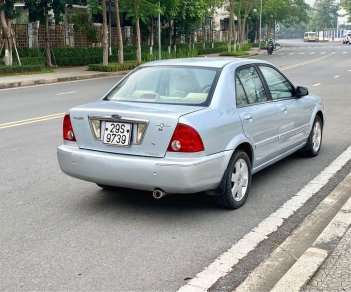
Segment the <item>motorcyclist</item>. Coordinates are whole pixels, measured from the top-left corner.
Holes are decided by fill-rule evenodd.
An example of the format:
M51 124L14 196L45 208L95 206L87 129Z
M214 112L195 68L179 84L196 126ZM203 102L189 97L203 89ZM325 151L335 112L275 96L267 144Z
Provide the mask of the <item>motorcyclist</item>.
M268 54L271 54L274 48L274 42L272 38L270 38L267 42L267 50Z

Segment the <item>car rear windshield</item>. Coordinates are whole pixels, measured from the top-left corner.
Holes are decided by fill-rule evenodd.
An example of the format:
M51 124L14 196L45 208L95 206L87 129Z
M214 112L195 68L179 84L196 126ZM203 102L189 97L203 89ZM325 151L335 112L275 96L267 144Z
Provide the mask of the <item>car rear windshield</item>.
M217 78L218 69L210 68L204 68L184 66L151 66L149 67L141 67L133 72L124 79L106 96L105 100L139 102L191 105L207 105L210 98L210 94L215 85Z

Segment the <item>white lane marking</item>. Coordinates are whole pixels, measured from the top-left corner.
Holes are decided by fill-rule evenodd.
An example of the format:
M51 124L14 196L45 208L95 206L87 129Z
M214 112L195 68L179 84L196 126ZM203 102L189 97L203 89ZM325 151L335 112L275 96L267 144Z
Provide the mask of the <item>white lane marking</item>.
M279 227L283 225L284 221L291 216L312 197L326 185L329 181L347 162L351 160L351 146L350 146L332 162L325 169L275 212L271 214L248 233L235 244L231 246L228 250L221 255L212 263L185 285L181 287L178 291L183 292L206 291L216 282L222 277L226 276L238 262L242 259L272 233L276 231Z
M351 72L351 68L350 70L347 71L350 72Z
M321 83L317 83L317 84L312 85L315 87L322 85L321 84Z
M341 75L338 75L334 76L334 78L339 78L340 76Z
M319 54L323 55L327 53L326 52L322 52ZM334 51L333 53L335 53Z
M17 121L0 124L0 129L3 129L13 127L30 124L54 119L61 118L63 117L65 113L58 113L56 114L48 115L34 118L21 120Z
M342 52L342 54L347 54L349 52Z
M295 68L312 63L314 63L321 60L325 59L334 55L336 53L329 53L331 54L324 55L317 58L313 59L303 62L287 66L281 68L282 71Z
M294 55L296 53L289 53L289 55Z
M304 55L306 53L299 53L300 55Z
M72 91L68 92L58 93L55 95L59 96L60 95L64 95L76 93L78 91Z
M309 53L312 55L313 55L316 53L314 52Z

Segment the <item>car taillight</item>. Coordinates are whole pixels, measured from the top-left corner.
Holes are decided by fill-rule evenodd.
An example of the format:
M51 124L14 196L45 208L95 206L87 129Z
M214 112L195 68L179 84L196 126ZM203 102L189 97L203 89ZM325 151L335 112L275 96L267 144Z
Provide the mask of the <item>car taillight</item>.
M172 152L197 152L202 151L204 150L204 146L202 140L200 136L196 130L190 126L183 124L179 123L177 125L170 142L167 151Z
M69 114L66 114L63 121L63 139L69 141L76 141L73 129L70 118Z

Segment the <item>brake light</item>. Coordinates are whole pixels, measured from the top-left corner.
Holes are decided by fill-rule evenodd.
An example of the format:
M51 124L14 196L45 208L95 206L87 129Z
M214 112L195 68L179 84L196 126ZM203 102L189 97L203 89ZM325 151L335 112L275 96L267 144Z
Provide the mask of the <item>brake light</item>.
M70 118L69 114L66 114L63 121L63 139L69 141L76 141L73 129Z
M167 151L172 152L199 152L204 150L204 146L201 138L199 134L195 129L190 126L184 124L178 123L172 137L168 147Z

